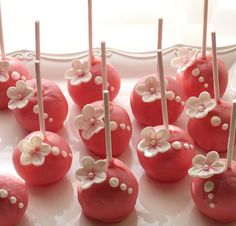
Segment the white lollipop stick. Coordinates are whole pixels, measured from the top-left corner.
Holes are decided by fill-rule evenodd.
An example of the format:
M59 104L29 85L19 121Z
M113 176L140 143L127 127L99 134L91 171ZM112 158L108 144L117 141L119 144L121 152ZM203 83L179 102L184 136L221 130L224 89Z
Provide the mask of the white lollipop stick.
M43 100L42 91L41 80L40 65L40 61L36 60L35 63L36 76L37 88L38 105L39 107L39 122L40 130L42 138L43 140L45 137L45 129L44 112Z
M40 60L40 23L39 21L35 21L35 44L36 56L36 60Z
M158 23L158 40L157 47L158 49L162 49L162 41L163 27L163 18L159 18Z
M208 0L204 0L204 6L203 21L203 27L202 42L202 58L205 58L206 56L206 45L207 29L207 21L208 17L207 19L208 15Z
M233 108L231 113L231 117L230 126L228 142L227 155L227 169L231 169L231 166L233 157L234 147L235 135L236 119L236 100L233 100Z
M5 49L4 42L3 30L2 23L2 19L1 6L1 2L0 4L0 42L1 56L3 60L6 59Z
M219 103L220 97L219 83L218 68L217 59L216 42L216 33L214 32L211 33L212 46L212 50L213 66L213 77L214 93L215 99L217 103Z
M103 92L105 90L107 90L107 74L106 59L106 44L103 40L101 43L101 55L102 71L102 80L103 78L102 82L103 80L102 84L102 88Z
M158 65L157 72L159 68L159 73L161 93L161 97L162 113L163 123L166 129L169 131L168 113L167 104L166 95L165 84L164 75L163 62L162 55L162 51L158 49L157 51Z
M92 21L92 0L88 0L88 37L89 41L88 39L89 45L89 62L92 63L94 59L93 50L93 36Z
M105 131L106 147L106 156L108 163L110 163L112 159L112 147L111 138L110 121L110 115L109 98L109 94L108 90L104 90L103 93L103 97L105 112Z

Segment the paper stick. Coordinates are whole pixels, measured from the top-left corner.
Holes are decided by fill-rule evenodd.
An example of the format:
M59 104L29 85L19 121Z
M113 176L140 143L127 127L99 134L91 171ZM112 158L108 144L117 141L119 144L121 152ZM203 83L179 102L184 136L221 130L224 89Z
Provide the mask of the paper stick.
M103 78L102 88L103 92L105 90L107 90L107 74L106 59L106 44L103 40L103 42L101 42L101 55L102 71L102 80Z
M103 97L105 112L105 131L106 147L106 156L108 163L110 163L112 159L112 147L111 138L110 121L110 115L109 98L109 94L108 90L104 90L103 93Z
M36 60L40 60L40 23L39 21L35 21L35 44L36 56Z
M91 64L94 60L93 49L93 35L92 20L92 0L88 0L88 37L89 41L88 39L89 45L89 61Z
M45 137L45 126L44 113L43 98L42 91L41 80L40 65L40 61L36 60L35 63L36 78L37 86L37 94L39 110L39 122L40 130L42 138L43 140Z
M231 169L231 166L233 158L234 147L235 135L236 119L236 100L233 100L233 106L231 114L230 128L229 131L228 145L227 152L227 169Z
M162 41L163 27L163 18L159 18L158 23L158 42L157 47L158 49L162 49Z
M162 51L158 49L157 52L157 58L158 63L157 68L157 73L159 68L159 75L161 90L161 97L162 113L163 123L166 129L169 131L168 113L167 104L166 95L165 82L164 77L163 60L162 55Z
M0 42L1 56L3 60L6 59L5 49L4 40L3 32L2 19L1 5L1 1L0 4Z
M208 0L204 0L204 7L203 12L204 10L203 17L203 27L202 42L202 58L205 58L206 56L206 49L207 33L207 25L208 9Z
M213 69L213 78L214 92L214 96L217 103L219 103L220 99L219 81L218 70L217 58L216 43L216 33L214 32L211 33L212 47L212 53L213 65L212 63Z

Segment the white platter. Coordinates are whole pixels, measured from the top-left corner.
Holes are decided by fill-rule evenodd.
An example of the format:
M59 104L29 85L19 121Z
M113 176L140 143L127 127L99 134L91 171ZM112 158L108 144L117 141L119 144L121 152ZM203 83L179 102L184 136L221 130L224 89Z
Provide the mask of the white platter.
M119 158L127 164L137 177L139 184L139 195L135 209L129 217L122 222L115 225L124 226L145 226L154 225L183 226L191 225L192 226L220 226L221 224L215 222L200 214L194 206L190 192L190 178L188 177L178 183L172 184L164 184L158 183L147 177L140 165L137 158L135 148L139 139L141 127L135 120L132 114L129 103L129 96L132 89L138 78L146 74L155 72L156 68L155 61L155 51L143 53L130 53L112 49L107 49L108 63L112 63L120 73L122 80L121 90L119 95L115 101L125 107L131 118L133 125L133 133L129 148ZM42 76L55 81L62 89L68 101L70 107L68 116L63 128L58 133L68 141L72 149L74 155L72 167L66 177L60 182L54 185L47 187L29 187L30 197L29 207L24 217L18 226L99 226L104 224L92 221L85 217L81 212L81 208L77 202L76 189L78 182L74 176L75 170L79 167L81 158L86 155L93 155L86 149L73 126L73 118L79 113L79 109L73 104L66 88L66 83L63 76L64 72L70 65L72 58L82 58L87 56L87 52L70 54L42 54ZM0 171L9 172L16 175L11 159L13 149L22 138L28 133L18 125L10 111L0 111ZM236 46L230 46L230 47L219 49L219 54L229 68L230 82L231 84L236 83L235 75L236 69ZM21 50L9 54L17 57L25 63L34 78L34 53L31 51ZM166 74L174 75L175 70L169 67L169 62L174 55L174 50L182 45L178 45L164 50L164 62ZM185 129L186 119L184 112L175 124ZM230 84L224 98L230 99ZM95 52L99 55L100 50L96 48ZM231 226L236 226L236 223L232 223Z

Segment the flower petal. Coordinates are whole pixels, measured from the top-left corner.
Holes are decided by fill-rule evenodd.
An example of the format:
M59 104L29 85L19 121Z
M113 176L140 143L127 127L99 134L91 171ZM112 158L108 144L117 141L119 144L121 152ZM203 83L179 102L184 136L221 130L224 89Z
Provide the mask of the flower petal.
M168 130L167 130L163 128L162 128L158 130L155 135L155 138L157 141L164 142L168 140L170 136Z
M9 74L6 72L0 71L0 82L5 82L9 80Z
M19 144L19 150L23 153L30 153L32 149L32 145L26 140L22 140Z
M203 103L204 104L211 100L211 97L209 93L205 91L201 93L200 92L199 99L200 103Z
M76 76L71 79L70 81L71 85L72 85L76 86L81 84L82 82L82 77L76 75Z
M176 68L180 68L182 66L183 62L182 58L180 57L176 57L172 59L170 63L172 67Z
M107 161L105 160L97 160L95 163L94 170L97 172L104 172L107 166Z
M225 164L224 163L219 161L219 162L214 163L212 166L211 166L214 171L215 174L220 174L224 172L225 170Z
M161 98L161 96L160 92L156 92L152 93L151 92L147 93L147 94L142 96L142 98L143 102L150 103L155 101L156 100Z
M219 155L216 151L212 151L208 153L207 154L206 156L207 160L207 164L210 165L211 165L219 161L220 157L219 159Z
M88 176L89 170L82 167L80 168L76 171L76 175L75 173L77 179L79 180L83 180L84 179Z
M33 148L37 148L40 147L40 146L42 142L42 140L40 136L38 135L34 135L30 138L30 142Z
M90 81L92 77L92 74L89 72L80 77L81 83L86 83Z
M195 167L201 167L206 164L207 160L207 158L203 155L196 155L192 160L192 165Z
M149 127L145 127L143 130L142 128L141 135L145 140L150 140L155 138L156 134L156 132L154 128L150 126L147 126Z
M104 117L104 108L103 107L99 107L95 109L95 117L98 119L103 119Z
M139 96L147 95L149 92L149 91L146 86L145 84L138 84L137 86L136 84L135 91Z
M91 104L88 104L84 106L82 110L82 114L85 120L89 120L94 116L96 116L95 109Z
M92 157L88 156L85 156L81 161L83 167L88 170L90 171L94 168L95 162L95 161Z
M101 183L105 181L107 176L105 172L97 172L94 178L93 177L93 182L96 183L96 184Z
M145 85L148 90L151 88L155 88L160 87L160 81L156 79L158 78L155 76L148 76L145 80Z
M18 93L23 94L24 90L27 89L27 86L25 82L21 80L18 80L16 83L16 88Z
M8 71L10 65L9 61L5 60L1 61L0 62L0 70L6 72Z
M72 68L76 71L77 71L82 68L82 64L81 64L80 60L76 59L72 61Z
M158 145L157 144L157 148L158 152L163 153L167 152L171 147L170 143L168 142L164 142L162 143Z
M9 87L7 91L7 95L10 99L14 98L17 99L18 98L17 93L18 95L16 87Z
M182 57L189 57L190 56L190 52L189 48L185 47L181 48L179 48L178 53L179 56Z
M44 164L45 158L42 153L38 152L37 152L33 154L32 155L32 159L31 160L33 165L36 166L40 166Z
M45 143L42 143L40 147L39 146L40 152L43 156L46 156L50 154L51 152L51 146Z
M83 180L82 180L80 184L80 187L85 190L89 188L93 185L94 181L88 178L87 178Z
M17 99L11 99L8 103L8 108L11 110L17 109L19 104L20 104L20 101Z
M144 152L145 150L150 148L150 141L145 140L141 140L138 144L137 148L139 151Z
M193 96L194 97L190 97L187 101L187 106L188 108L198 110L200 105L199 103L199 99L198 98Z
M84 61L82 65L82 69L86 75L90 70L90 65L89 61Z
M22 153L20 157L20 161L23 166L30 165L31 164L32 156L31 154L27 153Z
M76 78L76 74L73 69L68 69L65 73L64 77L66 78L64 79L70 80L74 78L75 76Z
M155 149L153 148L149 149L148 149L144 151L144 156L147 157L151 158L152 157L156 156L158 153L158 151L156 147Z
M77 129L83 129L81 130L85 129L89 129L88 128L90 125L91 124L87 121L85 121L83 115L80 115L76 117L74 121L74 124Z

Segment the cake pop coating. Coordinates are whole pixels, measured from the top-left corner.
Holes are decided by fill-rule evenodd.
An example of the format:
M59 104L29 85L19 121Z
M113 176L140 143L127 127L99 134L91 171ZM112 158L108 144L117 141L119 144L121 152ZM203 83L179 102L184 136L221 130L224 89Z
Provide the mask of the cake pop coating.
M21 80L24 81L28 79L30 79L30 77L29 73L25 67L18 59L11 57L7 57L7 59L3 60L1 58L0 63L0 111L1 109L3 110L8 108L9 97L7 95L7 91L9 87L14 86L15 86L16 82Z
M19 144L15 149L13 155L13 163L15 168L17 172L28 184L36 186L43 186L51 184L56 182L62 179L69 169L71 165L72 159L72 154L69 146L63 138L56 134L51 132L46 132L46 136L44 140L40 136L40 132L36 131L26 136Z
M104 112L104 108L103 101L98 101L91 104L84 106L80 115L76 117L75 122L75 128L79 129L80 135L87 148L97 155L104 157L106 153L105 151L106 147L105 142L105 133ZM131 137L132 131L132 125L128 114L125 109L118 105L110 102L110 120L111 130L112 144L113 156L117 156L124 152L128 145Z
M10 87L8 90L8 96L11 98L8 104L9 108L13 110L14 115L18 123L24 128L29 131L35 131L39 130L39 126L38 107L37 93L36 80L32 79L25 82L19 80L16 84L16 87ZM58 86L54 82L47 80L42 80L42 84L43 100L45 114L44 114L46 130L54 132L58 131L62 126L67 116L68 110L68 104L62 92Z
M87 104L100 100L102 100L102 82L101 61L99 58L95 58L91 64L86 60L83 61L75 60L72 63L72 67L65 72L65 77L68 81L68 90L71 97L75 103L81 108ZM107 64L107 76L108 88L110 96L111 101L116 97L120 89L120 77L118 73L111 65Z
M108 223L113 223L118 222L126 218L132 211L135 205L138 193L138 183L134 175L124 163L117 159L112 159L111 163L108 165L106 160L99 160L95 162L91 157L86 156L82 160L82 167L76 173L76 177L81 181L77 188L78 196L78 200L82 208L83 212L86 216L96 220Z
M184 178L187 174L188 169L190 168L192 159L195 154L193 147L193 143L191 138L180 128L169 124L169 133L162 124L161 126L151 127L147 127L142 130L142 139L139 143L137 147L137 152L140 163L147 174L147 175L156 180L162 182L175 182L180 180Z
M27 208L28 204L28 192L24 182L18 178L14 176L7 174L0 173L0 226L10 226L18 224L19 222L23 216Z
M160 85L160 81L156 77L156 75L149 75L137 82L131 94L130 100L132 111L135 117L138 122L145 125L149 125L153 126L162 124L161 98ZM182 99L182 92L175 80L167 76L165 81L166 85L166 94L168 110L168 114L169 122L172 123L179 117L183 110L185 104Z

